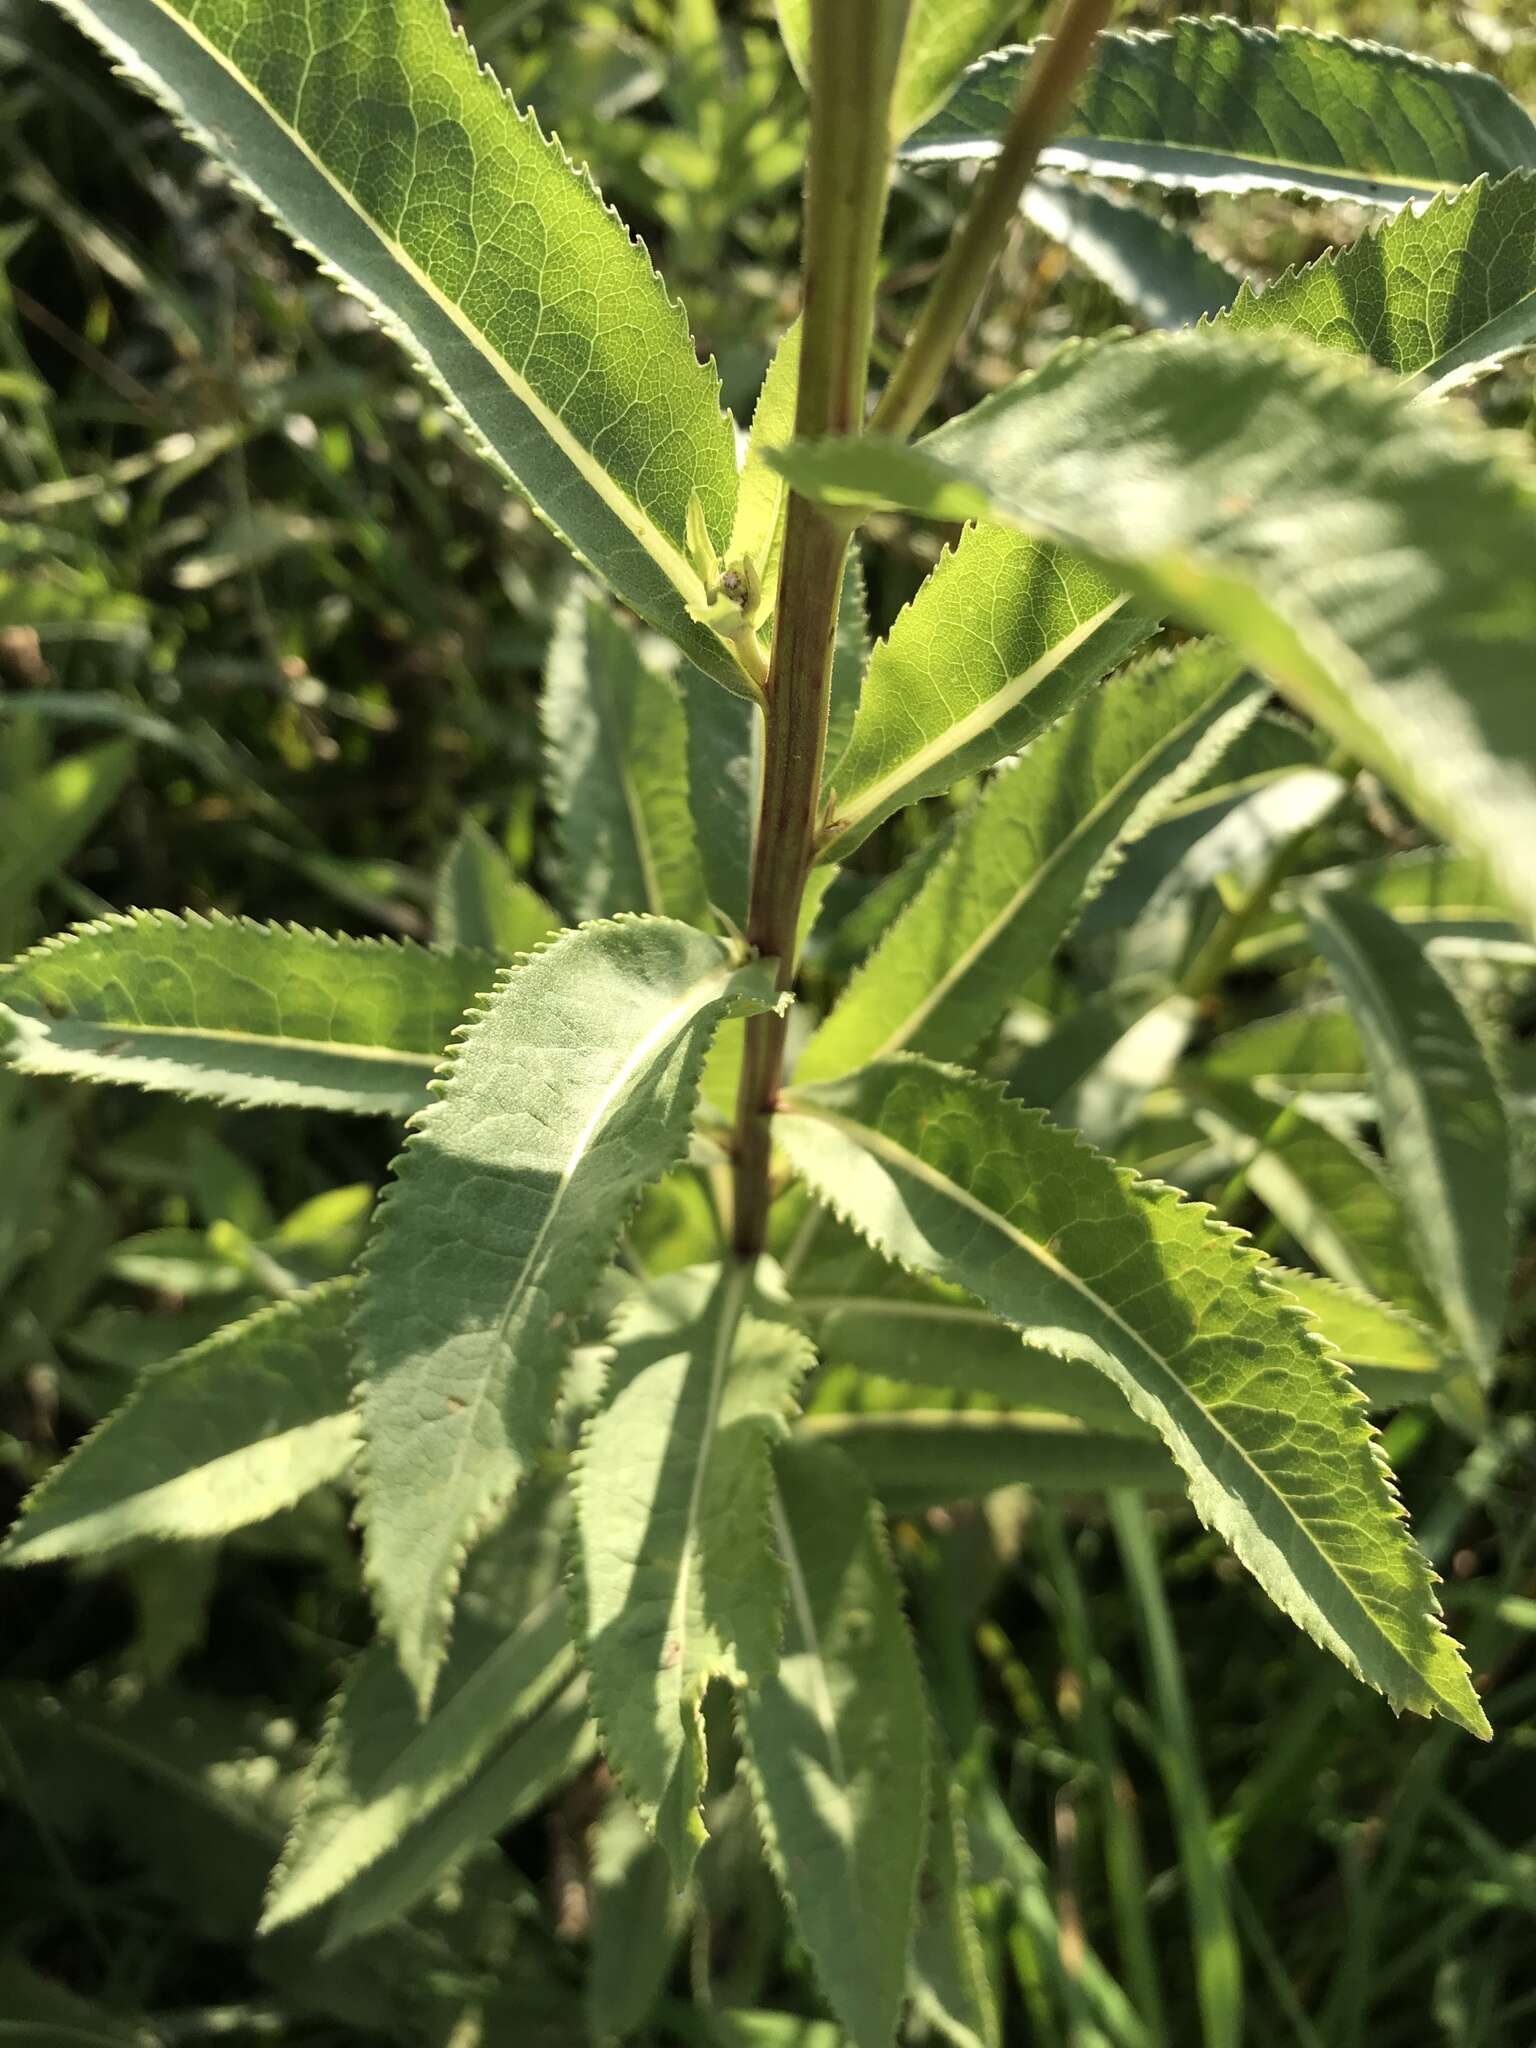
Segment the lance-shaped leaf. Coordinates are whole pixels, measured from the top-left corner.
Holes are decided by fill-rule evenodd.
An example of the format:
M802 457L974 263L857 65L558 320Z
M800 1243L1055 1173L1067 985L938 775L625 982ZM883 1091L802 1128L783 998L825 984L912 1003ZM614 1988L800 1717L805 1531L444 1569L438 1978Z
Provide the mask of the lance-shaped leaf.
M707 916L707 897L688 801L688 747L682 708L673 682L646 666L632 630L621 624L605 603L576 585L560 610L551 641L541 713L546 745L546 780L562 848L561 897L576 920L636 911L702 922Z
M473 819L465 821L435 878L434 936L440 947L474 950L503 960L524 952L552 936L559 927L559 919L534 889L517 877L506 855Z
M1178 1465L1155 1436L1094 1429L1051 1412L927 1409L915 1406L869 1413L820 1413L806 1418L796 1430L797 1441L834 1447L854 1463L888 1512L902 1516L977 1498L1017 1484L1048 1493L1093 1493L1121 1487L1179 1495L1184 1481Z
M342 1684L307 1772L299 1813L268 1891L261 1927L267 1933L325 1904L393 1850L487 1770L504 1746L572 1679L575 1655L559 1593L555 1590L515 1629L468 1611L462 1617L433 1712L423 1723L414 1696L386 1644L365 1649Z
M1293 28L1272 31L1184 16L1166 31L1101 35L1088 73L1042 163L1048 167L1198 191L1293 191L1395 207L1522 166L1536 165L1536 123L1495 79L1465 67L1443 65L1404 52ZM920 162L993 156L1034 52L1029 47L996 50L969 69L944 111L911 140L903 154Z
M1142 325L1161 328L1191 325L1233 304L1243 283L1241 275L1209 256L1187 232L1137 204L1047 172L1030 181L1021 200L1021 210L1032 225L1061 246L1079 267L1108 287Z
M1446 1380L1446 1364L1428 1331L1412 1317L1350 1287L1312 1273L1277 1268L1280 1284L1310 1312L1323 1336L1348 1363L1352 1376L1373 1406L1390 1407L1402 1402L1427 1401Z
M965 1287L1040 1346L1097 1365L1162 1437L1185 1473L1196 1512L1225 1538L1282 1610L1397 1706L1442 1713L1479 1734L1487 1725L1455 1646L1440 1628L1429 1568L1408 1534L1357 1394L1302 1312L1275 1285L1265 1261L1202 1208L1114 1164L973 1077L911 1057L884 1062L846 1081L795 1093L777 1124L781 1143L813 1188L891 1258Z
M915 2010L936 2035L958 2048L1001 2048L1000 2018L971 1894L973 1880L966 1792L946 1751L937 1726L929 1730L934 1759L928 1849L909 1969L909 1982Z
M839 862L889 815L1022 748L1130 652L1150 631L1111 582L1068 554L994 527L967 530L956 548L945 555L871 657L847 747L826 778L836 800L817 857Z
M790 1591L778 1672L741 1696L740 1715L754 1800L768 1853L830 2005L858 2048L890 2048L901 2003L927 1825L928 1727L921 1680L880 1518L853 1466L825 1446L794 1444L778 1452L774 1528Z
M699 1811L705 1772L701 1695L716 1675L745 1686L759 1685L774 1668L782 1616L783 1572L772 1548L770 1445L782 1433L794 1393L810 1361L809 1345L794 1329L749 1312L750 1273L737 1263L723 1273L697 1269L666 1279L622 1310L612 1333L615 1352L606 1404L587 1432L574 1481L578 1525L574 1585L592 1706L608 1761L636 1807L655 1828L681 1888L705 1834Z
M1483 854L1508 897L1536 920L1536 720L1531 717L1536 626L1536 481L1499 441L1447 409L1416 407L1404 387L1353 361L1277 347L1273 338L1201 331L1086 344L907 450L880 441L814 445L782 456L796 487L811 494L976 515L1034 530L1096 557L1151 603L1223 637L1454 840Z
M346 1472L356 1447L356 1420L349 1407L348 1282L333 1282L258 1311L143 1375L128 1398L34 1489L0 1556L12 1566L95 1555L138 1540L207 1540L266 1519Z
M137 751L131 740L117 740L65 756L17 788L8 788L0 831L0 902L9 913L36 892L79 849L120 794L133 770Z
M704 589L687 547L688 507L696 497L717 545L730 529L736 483L730 428L720 409L717 377L697 360L681 311L591 183L482 67L437 0L382 0L341 20L324 0L222 10L199 0L61 0L63 11L149 92L363 303L429 376L490 460L620 596L730 689L749 688L723 643L688 616Z
M801 347L801 326L798 318L784 333L769 364L754 411L739 486L735 517L725 559L727 568L750 562L757 579L756 601L750 608L754 627L770 614L774 607L788 490L786 481L767 459L769 452L787 446L793 436Z
M1085 902L1108 877L1126 844L1151 827L1206 772L1258 713L1264 693L1247 678L1234 679L1237 662L1221 647L1199 646L1176 657L1138 665L1085 698L992 782L960 821L948 850L803 1052L797 1071L801 1079L825 1079L905 1048L958 1058L974 1047L1061 944Z
M421 1106L444 1045L467 1006L494 980L495 963L485 954L434 951L392 940L341 938L243 919L154 911L115 915L76 927L0 968L0 1012L13 1028L5 1055L25 1072L138 1086L244 1108L276 1105L404 1115Z
M1307 888L1348 888L1391 913L1396 922L1410 927L1421 942L1451 946L1468 941L1492 947L1522 939L1485 859L1437 846L1307 876ZM1236 965L1267 963L1278 953L1312 948L1306 924L1292 888L1278 890L1274 906L1233 954Z
M1200 1126L1230 1146L1237 1170L1287 1233L1335 1281L1423 1316L1433 1316L1432 1302L1411 1249L1406 1219L1396 1186L1354 1136L1266 1087L1253 1088L1205 1075L1190 1090Z
M1313 891L1303 899L1310 928L1355 1018L1370 1069L1381 1137L1425 1273L1438 1298L1447 1326L1472 1362L1487 1375L1501 1345L1510 1282L1512 1193L1509 1126L1503 1102L1474 1028L1459 1002L1414 937L1368 901L1341 891Z
M508 972L453 1046L437 1099L416 1119L367 1249L357 1319L365 1455L360 1480L367 1568L383 1622L425 1707L447 1642L452 1596L467 1543L491 1520L544 1444L573 1314L582 1308L639 1193L685 1154L700 1066L715 1024L729 1014L772 1004L772 963L740 966L726 944L670 920L633 919L581 927Z
M1257 291L1246 284L1220 324L1239 331L1281 330L1302 335L1320 347L1368 356L1388 369L1423 378L1426 391L1440 393L1493 368L1506 357L1536 342L1536 172L1524 172L1439 198L1424 212L1404 211L1376 230Z

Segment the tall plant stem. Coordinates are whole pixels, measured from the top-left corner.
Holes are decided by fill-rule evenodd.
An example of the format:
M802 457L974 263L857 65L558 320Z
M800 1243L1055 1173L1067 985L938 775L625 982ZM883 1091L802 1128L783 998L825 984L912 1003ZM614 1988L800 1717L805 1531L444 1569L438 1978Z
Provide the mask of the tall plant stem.
M951 242L900 359L873 413L870 430L904 438L916 426L935 394L978 303L1040 155L1065 114L1075 88L1087 66L1095 40L1112 16L1115 0L1065 0L1055 35L1039 49L997 155L982 181L959 234Z
M802 342L795 422L797 438L853 434L863 423L880 236L889 173L888 104L905 24L906 0L815 0L812 20L811 115L802 270ZM777 958L780 989L789 989L795 972L800 907L810 861L826 731L830 669L849 532L793 494L788 502L765 701L764 768L748 917L748 939L760 956ZM770 1198L771 1118L782 1074L786 1020L770 1014L749 1022L734 1136L734 1246L741 1257L753 1258L763 1249Z

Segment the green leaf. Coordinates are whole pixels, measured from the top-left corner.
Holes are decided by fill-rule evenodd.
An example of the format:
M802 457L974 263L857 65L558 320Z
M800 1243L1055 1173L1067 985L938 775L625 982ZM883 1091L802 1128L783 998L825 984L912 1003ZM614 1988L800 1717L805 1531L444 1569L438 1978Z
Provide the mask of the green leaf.
M1150 630L1106 579L1065 553L992 527L970 529L939 564L872 654L846 750L824 779L837 798L817 855L823 861L841 861L890 814L1022 748L1125 657Z
M891 1514L911 1514L976 1499L1001 1488L1022 1484L1036 1491L1084 1493L1127 1487L1175 1495L1184 1491L1180 1469L1156 1437L1093 1429L1055 1414L913 1408L868 1414L819 1414L806 1418L797 1429L797 1441L833 1447L850 1459Z
M1185 1472L1197 1513L1227 1540L1279 1607L1353 1671L1402 1707L1441 1712L1478 1734L1487 1726L1454 1644L1440 1630L1428 1567L1409 1537L1355 1392L1302 1313L1276 1288L1265 1262L1201 1208L1113 1164L969 1075L909 1057L880 1063L850 1080L792 1094L776 1129L787 1154L817 1192L891 1258L964 1287L1041 1346L1098 1366L1161 1436Z
M786 481L767 459L769 451L787 446L793 435L800 360L801 324L797 318L782 336L767 369L754 411L738 492L736 513L726 554L727 566L750 561L758 581L758 601L751 609L751 623L756 627L773 611L788 494Z
M1280 1269L1277 1276L1287 1291L1311 1313L1321 1334L1348 1363L1351 1373L1373 1406L1389 1407L1402 1402L1423 1401L1439 1390L1446 1377L1445 1363L1428 1332L1410 1316L1356 1290L1316 1274Z
M1448 409L1415 407L1405 388L1352 362L1279 348L1273 339L1205 331L1099 342L1071 350L910 450L879 443L825 444L781 457L797 488L813 493L830 477L839 496L891 499L919 511L961 495L1002 523L1026 527L1095 557L1150 604L1220 635L1453 839L1484 855L1505 894L1536 920L1536 723L1530 715L1529 650L1536 642L1536 483L1501 443Z
M471 950L503 959L528 951L553 935L560 925L555 914L534 889L517 877L506 855L472 819L465 820L436 877L434 935L439 948Z
M1020 207L1030 224L1061 245L1080 268L1106 286L1145 327L1168 328L1190 325L1231 305L1243 283L1241 275L1206 254L1189 233L1137 204L1045 172L1027 186Z
M9 914L19 901L30 898L82 845L117 798L133 770L137 749L131 741L119 740L64 756L18 789L7 789L0 819L0 902Z
M632 910L702 922L707 919L707 896L688 804L687 735L676 686L642 660L633 631L619 623L605 603L576 585L559 611L551 641L542 705L547 787L561 842L561 894L576 921Z
M1493 77L1390 49L1289 27L1276 31L1184 17L1166 31L1102 35L1091 67L1042 163L1050 168L1198 191L1280 191L1394 207L1536 162L1536 123ZM993 156L1034 51L1016 47L995 52L972 67L944 111L911 140L903 154L919 162Z
M266 1519L346 1472L356 1446L356 1422L348 1404L347 1282L332 1282L254 1313L144 1374L125 1401L33 1490L0 1555L9 1566L96 1555L142 1539L185 1541L216 1538Z
M1251 1088L1206 1075L1190 1091L1200 1126L1232 1147L1239 1173L1289 1235L1334 1281L1420 1314L1432 1313L1417 1261L1411 1255L1405 1218L1397 1190L1373 1157L1347 1132L1265 1087Z
M404 1115L420 1106L446 1040L466 1008L494 977L494 962L480 954L435 952L394 940L341 938L243 919L152 911L109 916L50 939L0 970L0 1006L14 1030L5 1055L25 1072L124 1083L238 1107L278 1105Z
M718 690L699 670L685 666L680 679L687 722L687 780L689 801L709 899L740 931L745 929L748 916L752 839L757 814L762 766L762 717L756 706Z
M720 1018L773 1005L773 963L738 966L726 944L669 920L627 919L570 932L507 973L452 1047L437 1100L416 1119L366 1253L357 1322L365 1452L360 1481L367 1569L383 1623L425 1708L444 1652L454 1591L465 1547L500 1509L545 1442L573 1314L582 1308L639 1193L684 1155L702 1057Z
M910 1985L915 2009L934 2031L956 2048L1001 2048L1000 2020L971 1896L972 1871L965 1794L935 1728L929 1735L934 1753L927 1865L922 1880L910 1968Z
M338 1902L327 1945L332 1949L399 1922L472 1851L550 1801L592 1764L596 1755L596 1736L585 1709L584 1686L578 1677L512 1735L509 1741L385 1854L354 1877Z
M699 1268L664 1279L622 1309L611 1333L615 1351L606 1403L586 1433L573 1481L578 1524L574 1585L593 1710L609 1766L663 1845L680 1888L706 1835L699 1811L706 1773L701 1698L712 1677L755 1687L774 1669L783 1608L783 1572L772 1550L770 1445L783 1431L796 1389L810 1362L809 1345L792 1328L749 1312L750 1274L738 1261L722 1274Z
M1378 229L1257 291L1245 284L1221 325L1239 331L1278 329L1304 336L1319 347L1366 356L1401 374L1423 377L1425 389L1438 394L1481 374L1536 341L1536 175L1527 171L1437 198L1425 212L1404 211Z
M1307 887L1347 887L1393 915L1394 920L1411 928L1421 941L1447 945L1471 940L1495 946L1521 940L1522 934L1510 923L1508 906L1500 896L1486 860L1443 847L1425 847L1376 861L1322 871L1307 878ZM1310 935L1292 889L1278 891L1274 909L1256 924L1250 937L1233 954L1238 966L1272 961L1277 954L1298 950L1312 951Z
M926 1702L881 1521L852 1466L824 1446L794 1444L778 1453L774 1527L790 1590L779 1671L741 1696L741 1721L754 1800L769 1856L831 2007L858 2048L890 2048L900 2008L926 1832L929 1767Z
M370 1646L354 1664L338 1694L307 1774L300 1812L270 1887L261 1923L265 1934L329 1902L481 1776L520 1730L571 1680L575 1657L558 1591L552 1593L514 1630L466 1610L429 1720L419 1719L415 1696L386 1645Z
M592 1831L590 1855L591 1919L585 1989L588 2028L594 2042L628 2038L643 2030L670 1974L675 1951L686 1920L686 1903L674 1888L667 1859L632 1807L619 1795L610 1797Z
M1371 1074L1382 1144L1394 1173L1419 1257L1450 1329L1469 1359L1487 1376L1501 1347L1510 1286L1512 1202L1510 1132L1502 1099L1475 1031L1463 1008L1412 935L1367 901L1342 891L1312 891L1303 898L1310 930L1356 1020Z
M920 891L849 985L843 998L805 1048L796 1071L802 1080L826 1079L905 1048L958 1058L972 1049L1055 952L1083 908L1132 842L1199 780L1258 713L1263 696L1223 648L1197 646L1174 659L1140 663L1087 696L1030 746L1018 763L997 776L961 819L950 845Z
M432 380L488 458L631 608L677 641L695 662L732 690L750 688L724 644L688 616L704 589L687 551L687 507L697 497L717 542L730 530L736 481L730 426L720 411L718 379L697 360L681 312L592 184L482 67L437 0L384 0L339 23L325 0L225 12L197 0L60 0L61 9L162 105L373 314Z
M891 131L894 142L906 137L945 102L964 68L1019 16L1015 0L909 0L906 26L891 109Z

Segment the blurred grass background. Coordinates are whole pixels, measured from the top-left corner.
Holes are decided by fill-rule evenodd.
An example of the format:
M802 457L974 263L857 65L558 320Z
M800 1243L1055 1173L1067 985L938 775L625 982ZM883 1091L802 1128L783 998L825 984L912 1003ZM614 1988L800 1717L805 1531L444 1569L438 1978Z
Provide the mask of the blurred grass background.
M71 919L133 905L223 909L361 932L427 933L435 865L471 815L538 881L543 817L536 703L547 625L566 575L562 553L465 448L453 424L361 314L41 4L0 0L0 931L7 953ZM1389 1717L1273 1615L1215 1541L1128 1505L1088 1516L912 1523L898 1531L925 1647L957 1753L985 1726L1004 1795L974 1875L1013 1960L1009 2041L1055 2044L1218 2042L1235 1973L1247 1982L1246 2041L1314 2048L1529 2048L1536 2035L1536 1545L1528 1350L1484 1439L1472 1446L1423 1413L1393 1423L1389 1449L1501 1733L1493 1750ZM0 1503L6 1507L143 1369L260 1294L258 1246L307 1279L345 1267L393 1145L390 1131L291 1114L235 1118L105 1093L25 1093L0 1074ZM683 299L740 418L792 311L804 107L762 4L726 7L727 50L691 36L685 0L476 0L457 10L479 51L591 169ZM326 1503L210 1554L154 1554L107 1573L0 1576L0 1661L9 1680L60 1683L83 1669L154 1683L298 1734L314 1730L338 1651L367 1632L338 1511ZM376 2033L320 1996L284 2005L236 1907L204 1923L138 1834L56 1824L13 1739L0 1728L0 2040L66 2038L6 2030L6 1990L38 1972L102 2004L187 2009L184 2037L368 2042ZM1121 317L1109 295L1021 230L950 402L1002 381L1069 331L1097 331ZM1525 0L1349 0L1285 15L1489 68L1536 102L1536 23ZM902 178L895 199L879 343L889 353L953 217L944 180ZM1206 209L1207 232L1261 276L1315 253L1334 231L1310 209L1271 201ZM755 1962L736 1920L717 1933L713 1968L791 2011L818 2007L772 1900L754 1907ZM873 624L886 624L931 562L934 540L892 525L870 563ZM535 1886L555 1882L567 1818L557 1813L508 1848ZM873 878L933 827L933 806L899 821L859 856ZM655 2039L701 2038L685 1956ZM1511 426L1530 432L1529 383L1510 376L1491 401ZM1105 1954L1142 2017L1097 1970ZM1267 4L1226 10L1267 26Z

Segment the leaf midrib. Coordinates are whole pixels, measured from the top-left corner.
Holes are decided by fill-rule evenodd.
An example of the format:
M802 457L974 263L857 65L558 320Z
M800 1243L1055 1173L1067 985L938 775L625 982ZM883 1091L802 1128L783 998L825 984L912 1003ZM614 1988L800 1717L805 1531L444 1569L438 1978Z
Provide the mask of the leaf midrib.
M1013 1242L1113 1323L1196 1411L1240 1463L1251 1473L1265 1495L1278 1504L1335 1584L1345 1589L1353 1606L1392 1655L1404 1662L1402 1651L1382 1629L1377 1617L1339 1565L1323 1549L1287 1497L1255 1466L1246 1450L1178 1377L1170 1363L1128 1324L1118 1311L1032 1237L943 1174L879 1132L820 1106L789 1098L784 1113L805 1115L838 1129L854 1143L949 1199ZM1155 1417L1142 1418L1156 1426Z
M875 783L868 785L847 803L840 802L828 836L816 857L823 862L837 858L837 847L884 802L996 725L1131 601L1126 592L1079 625L991 695ZM844 755L857 735L856 727Z
M736 971L728 961L699 982L664 1013L624 1059L576 1137L548 1203L544 1217L494 1329L485 1364L464 1415L452 1470L446 1488L450 1499L456 1495L466 1459L501 1355L509 1349L509 1327L525 1295L556 1217L597 1130L634 1075L656 1049L727 988ZM450 1533L449 1549L457 1547L458 1535Z
M1150 753L1139 756L1097 803L1077 819L1068 834L1053 847L962 955L930 987L922 1000L868 1060L872 1061L898 1052L910 1043L1035 895L1039 893L1125 795L1127 791L1212 712L1223 693L1217 693L1198 704L1177 727L1160 736ZM914 914L922 901L919 895L908 914ZM1135 812L1127 821L1127 839Z
M130 1022L115 1023L68 1014L54 1017L45 1008L23 1012L39 1024L55 1027L65 1026L100 1034L101 1038L166 1039L192 1041L321 1056L327 1059L373 1061L393 1065L404 1064L431 1072L441 1060L441 1052L424 1053L351 1041L321 1041L291 1036L241 1032L222 1028L195 1026L147 1025ZM5 1002L0 993L0 1011L19 1007ZM152 1057L151 1048L139 1046L134 1049Z
M202 51L270 121L375 238L382 248L460 331L523 407L530 412L595 494L630 532L687 604L702 605L706 594L696 569L579 440L454 301L448 298L386 229L331 172L303 137L255 86L188 18L162 0L147 2ZM498 462L507 461L498 449Z

